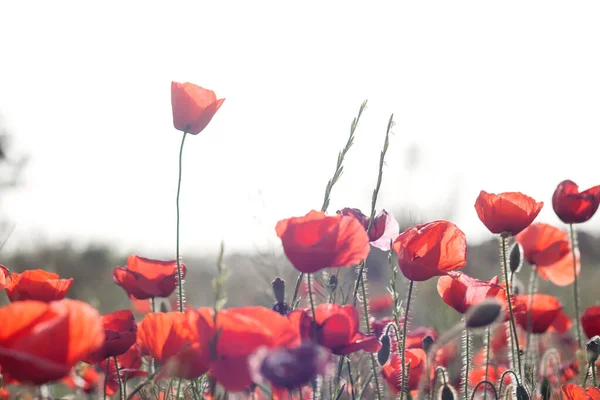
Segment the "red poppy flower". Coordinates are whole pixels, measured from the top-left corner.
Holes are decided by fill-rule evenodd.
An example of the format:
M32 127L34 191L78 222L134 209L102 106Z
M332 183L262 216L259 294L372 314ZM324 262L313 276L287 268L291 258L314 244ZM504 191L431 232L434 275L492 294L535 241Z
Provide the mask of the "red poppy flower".
M172 82L171 87L171 97L174 127L178 130L192 134L199 134L209 123L223 103L225 99L217 99L214 92L190 83L182 83Z
M124 353L116 357L119 365L119 374L123 382L141 376L148 376L147 372L142 370L142 357L139 345L134 344ZM107 393L109 389L114 394L119 390L117 373L113 358L109 358L98 364L99 370L105 373L108 369L107 384Z
M569 180L565 180L558 185L553 195L552 200L553 208L558 217L564 222L568 224L575 223L581 223L590 219L596 212L600 204L600 185L593 187L582 192L580 192L577 184Z
M34 301L22 301L0 308L0 321L11 321L0 325L0 360L3 370L19 381L40 384L57 380L67 375L75 363L86 358L104 343L104 331L101 318L97 311L88 304L79 301L67 299L48 303Z
M450 222L439 220L409 228L397 237L392 246L398 257L399 266L404 276L413 281L424 281L436 276L446 275L450 271L461 269L466 265L467 248L465 235L457 226Z
M581 317L581 324L583 329L585 333L588 338L592 338L593 336L600 335L600 306L589 306L584 312Z
M426 359L426 354L422 349L413 349L407 349L405 352L405 365L410 365L410 370L408 376L408 380L404 386L406 390L407 387L410 391L418 389L422 373L425 371ZM394 393L400 393L402 382L402 373L401 356L397 353L392 353L388 361L383 366L381 372L390 389Z
M383 313L392 309L394 304L392 296L388 293L386 293L381 295L372 297L368 300L370 312L373 314Z
M385 330L390 323L394 324L394 319L391 317L387 317L379 319L373 318L375 317L370 317L370 328L373 333L376 337L380 338L385 331ZM390 331L394 332L392 327ZM400 322L401 324L403 319L402 318Z
M488 282L473 278L461 272L454 272L446 276L441 276L438 281L437 289L444 302L462 314L466 313L469 308L479 303L489 297L495 298L501 301L506 301L506 294L504 289L498 283L498 276Z
M600 400L600 389L591 386L586 389L578 385L574 384L566 384L561 387L561 392L563 397L567 400Z
M314 322L310 317L307 310L295 310L287 316L304 339L311 340L314 334L313 322L317 324L317 337L318 343L322 346L330 349L333 354L340 355L349 354L360 350L364 350L371 353L375 353L380 349L381 343L375 335L367 335L359 332L360 323L358 319L358 313L354 307L350 305L340 306L342 305L325 303L320 305L315 308L315 315Z
M303 217L295 217L279 221L276 226L276 232L281 241L286 255L296 269L305 273L312 273L328 267L350 267L356 265L366 258L369 252L369 238L359 221L353 217L339 215L333 216L327 216L322 212L318 212L313 210Z
M516 321L521 327L527 331L529 318L531 320L530 332L540 334L545 332L553 323L563 310L563 306L556 297L549 295L537 293L539 294L527 295L517 295L517 299L525 304L528 312L515 315Z
M113 281L124 289L130 297L140 300L147 299L154 297L168 297L174 291L177 286L177 264L176 260L163 261L145 258L134 255L129 255L126 267L116 267L113 272ZM182 278L185 278L186 270L185 264L180 264L182 271Z
M550 327L548 329L549 332L556 332L559 334L564 334L570 330L573 324L571 318L563 311L561 311L554 320Z
M213 321L212 310L208 309L204 312L191 310L187 313L189 326L191 327L195 337L194 343L198 343L201 349L210 356L210 349L215 347L212 343L213 336L202 333L208 327L213 331L220 331L216 345L216 359L213 355L210 359L210 373L223 387L232 392L242 390L252 383L248 362L248 357L260 347L272 348L296 346L300 339L298 332L290 320L269 308L261 307L243 307L241 308L230 308L218 312L217 316L216 329Z
M24 300L35 300L45 302L50 302L56 300L60 300L65 297L73 282L73 278L65 279L60 279L57 274L37 269L39 270L27 270L21 273L11 273L11 281L6 287L6 292L10 301L13 302Z
M207 348L201 348L199 336L203 337L205 342L214 335L213 329L202 318L194 327L193 331L188 323L188 313L172 312L166 313L149 313L141 321L138 328L138 336L143 346L153 358L163 365L159 379L171 376L188 379L194 379L206 373L209 368L210 354ZM209 313L208 308L196 312Z
M5 266L1 265L0 266L0 289L3 289L9 286L12 282L12 276L9 270Z
M485 365L474 368L469 371L469 384L472 389L481 381L486 379L486 369ZM489 381L498 385L503 374L507 369L504 365L494 365L490 364L488 368L487 379ZM505 386L511 383L511 378L510 374L504 375L503 385ZM487 389L491 391L491 389L488 384L483 384L479 386L478 390L482 391Z
M491 194L482 190L479 195L475 203L475 208L479 218L490 231L495 234L503 234L508 233L514 236L530 225L540 212L544 202L536 202L534 199L519 192L508 192L497 194Z
M573 267L573 258L572 251L568 235L566 232L545 223L534 223L516 236L515 240L523 246L524 256L527 261L535 268L539 276L559 286L566 286L572 284L574 280ZM579 254L576 254L577 268L577 275L580 270ZM576 253L580 253L577 249Z
M370 242L373 246L385 251L389 251L390 247L390 242L394 240L399 234L399 225L395 218L385 210L382 210L374 219L372 226L368 233ZM345 208L336 212L338 214L355 217L360 223L367 231L370 219L358 209L354 208Z
M406 348L423 348L423 339L427 336L431 336L434 340L437 339L437 334L436 330L431 327L427 327L421 326L423 327L416 327L411 329L407 332L406 343Z
M88 360L90 362L101 362L107 358L117 356L126 352L136 341L137 325L131 310L121 310L102 316L105 334L105 340L103 346L91 355Z
M8 392L8 390L4 388L0 388L0 400L10 400L10 392Z

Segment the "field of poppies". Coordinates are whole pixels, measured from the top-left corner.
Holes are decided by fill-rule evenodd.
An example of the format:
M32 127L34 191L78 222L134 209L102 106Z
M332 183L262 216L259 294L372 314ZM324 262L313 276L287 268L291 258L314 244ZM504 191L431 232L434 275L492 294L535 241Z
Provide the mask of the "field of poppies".
M383 142L370 210L345 208L332 213L328 206L367 102L362 104L336 161L335 170L325 188L322 205L307 205L307 214L282 219L273 227L296 277L292 280L271 274L272 307L252 305L229 307L227 299L229 271L223 261L223 247L217 260L209 304L186 303L185 280L188 270L179 253L179 203L185 139L203 133L224 102L214 92L190 83L171 82L171 94L174 128L182 132L176 210L177 220L175 258L157 261L139 254L129 255L126 265L113 267L112 280L129 296L135 309L116 310L103 315L91 304L66 297L75 279L42 270L11 271L11 265L0 266L0 288L11 303L0 308L0 399L8 399L298 399L500 399L600 399L597 370L600 347L600 306L581 307L579 274L583 268L577 238L578 227L593 217L600 204L600 185L582 191L573 181L557 179L557 188L549 188L553 210L564 225L554 226L535 220L544 204L520 192L490 193L483 190L474 201L474 211L498 243L498 275L487 282L462 273L468 262L467 238L458 226L448 220L435 220L401 230L398 222L377 203L394 116L389 119ZM447 312L455 313L457 323L443 331L410 323L419 319L414 310L431 303L430 295L416 289L432 280ZM385 294L370 296L366 259L375 252L387 255L388 280ZM569 290L572 299L566 307L557 297L539 291L541 281Z

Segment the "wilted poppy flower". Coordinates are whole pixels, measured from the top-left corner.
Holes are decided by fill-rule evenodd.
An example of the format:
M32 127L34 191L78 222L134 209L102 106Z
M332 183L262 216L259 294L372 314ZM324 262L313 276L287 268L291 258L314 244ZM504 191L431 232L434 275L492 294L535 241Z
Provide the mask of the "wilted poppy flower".
M10 301L13 302L24 300L34 300L46 302L64 299L73 282L73 278L65 279L60 279L57 274L37 269L39 270L27 270L21 273L12 273L10 281L6 287L6 292Z
M545 223L534 223L517 235L514 239L521 244L523 248L525 258L536 270L539 276L559 286L566 286L572 284L574 280L573 265L573 255L568 235L566 232ZM577 274L580 272L579 252L576 248Z
M137 325L131 310L121 310L102 316L102 318L105 334L105 340L103 346L91 355L87 360L91 362L101 362L107 358L117 356L126 352L136 341Z
M410 370L408 374L408 381L405 383L404 388L412 391L418 389L422 373L425 371L426 359L426 353L421 349L405 349L405 364L407 367L410 363ZM387 363L383 365L381 372L390 389L394 393L399 393L402 385L402 373L401 356L397 353L393 353Z
M209 123L223 103L225 99L217 99L215 94L212 90L208 90L191 83L183 83L171 82L171 97L174 127L178 130L192 134L199 134Z
M475 203L475 208L479 218L490 231L495 234L503 234L507 233L514 236L530 225L540 212L543 206L543 202L536 202L534 199L519 192L508 192L497 194L491 194L482 190L479 195Z
M577 184L569 180L565 180L558 185L553 195L552 200L553 208L558 217L564 222L568 224L575 223L581 223L590 219L596 212L600 204L600 185L593 187L582 192L580 192Z
M337 304L331 304L327 303L318 305L315 309L315 314L314 321L309 315L307 310L295 310L287 316L304 339L311 340L314 334L313 322L317 324L317 340L320 345L329 349L336 355L343 355L352 353L360 350L364 350L371 353L377 352L381 346L381 343L375 335L367 335L359 332L360 323L358 319L358 312L353 306L349 305L342 306Z
M318 212L313 210L303 217L295 217L279 221L276 226L276 232L281 241L286 255L294 267L298 270L305 273L312 273L328 267L350 267L356 265L366 258L369 252L369 238L364 228L356 218L342 215L326 216L324 212Z
M368 232L369 240L372 245L384 251L389 251L391 242L399 235L399 225L395 218L385 210L382 210L374 219L371 228ZM358 209L354 208L345 208L336 212L338 214L355 217L363 226L367 230L369 225L370 219Z
M581 317L581 324L584 331L589 340L592 336L600 335L600 306L589 306L584 312Z
M300 338L297 330L290 320L269 308L261 307L242 307L240 308L230 308L218 312L217 316L216 329L213 321L212 310L208 309L204 312L192 310L188 312L188 323L195 336L194 343L198 343L203 351L210 354L212 347L215 353L210 355L210 374L227 390L233 392L242 390L251 384L252 380L248 366L248 357L260 347L270 348L295 346L299 344ZM207 326L214 331L219 331L216 350L212 338L203 333Z
M565 400L600 400L600 389L591 386L585 389L579 385L573 384L566 384L561 387L561 393Z
M130 297L140 300L147 299L154 297L167 297L174 291L177 286L177 264L176 260L163 261L145 258L134 255L129 255L126 267L116 267L113 272L113 281L124 289ZM182 278L184 278L186 273L186 265L181 262Z
M138 336L143 346L156 361L164 365L159 378L165 378L171 376L188 379L197 378L208 371L210 358L209 349L201 347L199 336L203 337L206 342L214 335L213 329L202 319L195 324L193 332L188 323L188 313L173 312L161 313L148 313L141 321L138 328ZM207 307L203 312L208 313Z
M322 376L326 375L333 365L333 358L330 352L326 349L320 346L310 343L304 343L297 347L293 348L280 347L274 349L270 349L263 347L258 349L249 359L250 369L254 382L261 383L266 380L276 387L284 388L290 390L300 387L308 383L317 376Z
M399 266L404 276L413 281L424 281L436 276L445 275L449 272L463 268L466 264L467 247L465 234L453 223L443 220L439 220L409 228L398 236L392 246L398 257Z
M553 323L563 310L563 306L556 297L549 295L539 293L531 295L517 295L517 299L525 304L528 312L515 315L516 321L523 329L531 331L533 333L540 334L545 332ZM528 329L528 322L530 319L530 329Z
M0 325L0 363L3 373L7 373L19 381L37 384L42 384L57 380L67 375L74 364L86 358L104 343L104 331L101 318L97 311L89 305L80 301L66 299L48 303L36 301L22 301L0 308L0 321L6 321Z

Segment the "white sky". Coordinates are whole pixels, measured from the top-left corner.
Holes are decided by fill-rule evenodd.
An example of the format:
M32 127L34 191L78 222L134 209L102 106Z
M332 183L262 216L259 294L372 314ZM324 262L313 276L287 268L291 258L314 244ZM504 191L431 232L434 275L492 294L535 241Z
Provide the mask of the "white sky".
M479 191L521 191L547 203L538 220L559 223L551 208L551 194L559 181L570 178L585 188L600 183L598 163L600 92L599 1L558 2L554 1L473 1L363 2L347 1L236 1L152 2L10 1L0 4L0 115L14 136L15 148L32 158L24 176L26 186L3 200L2 213L17 225L7 248L70 237L83 244L100 238L125 250L152 255L174 253L177 158L181 134L173 128L170 100L170 80L195 82L228 99L203 134L188 138L184 151L181 243L184 254L213 251L223 238L229 251L270 244L279 249L273 226L278 219L302 214L321 205L324 188L362 100L370 100L338 186L334 188L330 213L346 205L367 211L376 177L379 154L390 112L396 120L378 208L403 209L436 217L436 207L443 206L450 191L457 188L458 213L455 220L473 242L489 236L472 207ZM420 147L420 163L414 171L406 168L408 148ZM599 216L584 225L586 229L599 230Z

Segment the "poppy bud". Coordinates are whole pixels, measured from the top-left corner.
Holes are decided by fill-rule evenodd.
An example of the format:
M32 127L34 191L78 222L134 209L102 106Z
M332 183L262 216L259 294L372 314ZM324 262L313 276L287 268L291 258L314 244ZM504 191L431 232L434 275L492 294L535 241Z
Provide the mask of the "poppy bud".
M542 400L550 400L551 398L552 392L552 388L550 383L547 377L544 377L540 385L540 395Z
M503 314L502 304L496 300L491 298L483 301L469 310L466 316L465 322L466 328L473 329L485 328L498 320Z
M161 302L160 305L160 311L161 313L165 313L171 311L170 309L169 311L169 306L167 302Z
M274 296L275 298L278 303L283 303L285 299L285 282L282 278L277 277L272 281L272 285Z
M523 263L523 249L520 243L515 242L512 247L509 257L509 265L511 272L515 273L519 271Z
M588 343L586 344L586 348L587 362L591 364L591 363L595 363L595 362L598 358L600 354L600 336L595 335L597 336L592 337Z
M440 393L440 400L454 400L456 396L454 391L451 386L447 385L444 385Z
M390 340L388 335L383 335L380 339L381 343L381 347L379 351L377 353L377 358L380 365L382 366L388 361L390 353L391 347L391 345Z
M516 396L517 400L529 400L529 395L524 387L524 386L519 384L516 388Z
M330 275L329 282L328 286L330 291L332 292L336 290L338 282L338 279L336 275Z
M522 282L518 279L514 278L511 287L511 294L516 295L514 296L519 295L525 292L524 286Z
M434 342L434 340L432 336L428 335L422 339L422 347L425 352L428 353Z

